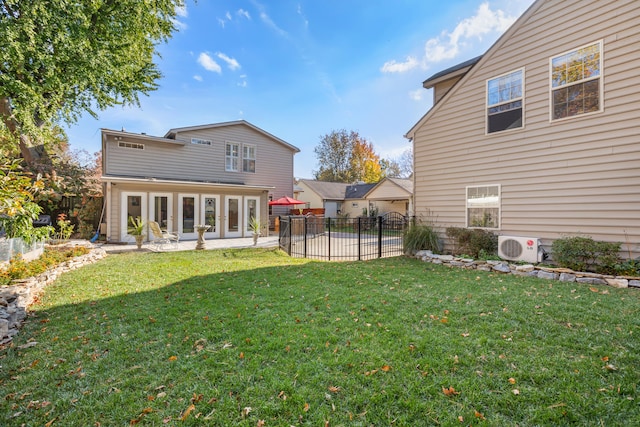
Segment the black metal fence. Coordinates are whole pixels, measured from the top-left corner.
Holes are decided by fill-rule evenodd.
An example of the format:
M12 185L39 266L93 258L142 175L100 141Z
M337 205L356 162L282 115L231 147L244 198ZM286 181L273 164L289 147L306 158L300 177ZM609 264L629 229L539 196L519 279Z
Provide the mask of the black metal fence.
M328 260L362 260L403 255L403 233L409 222L409 218L396 212L376 217L338 218L327 218L310 214L303 216L280 216L279 246L292 257L310 258Z

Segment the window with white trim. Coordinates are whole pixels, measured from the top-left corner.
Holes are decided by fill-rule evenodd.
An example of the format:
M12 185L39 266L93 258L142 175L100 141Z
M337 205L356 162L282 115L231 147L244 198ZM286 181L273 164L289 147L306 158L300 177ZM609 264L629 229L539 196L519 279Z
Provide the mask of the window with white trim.
M206 145L210 146L212 145L212 141L210 140L201 139L197 138L191 138L191 143L193 144L202 145Z
M556 120L594 112L602 111L602 42L600 41L563 54L550 59L551 99L551 120Z
M243 172L255 173L256 169L256 145L243 144Z
M523 127L523 92L524 70L522 69L488 80L487 81L487 133L491 133Z
M232 143L226 142L225 166L225 170L230 171L237 172L239 167L240 144L236 143Z
M500 229L500 208L501 190L500 185L485 185L481 186L466 186L466 226L475 228Z

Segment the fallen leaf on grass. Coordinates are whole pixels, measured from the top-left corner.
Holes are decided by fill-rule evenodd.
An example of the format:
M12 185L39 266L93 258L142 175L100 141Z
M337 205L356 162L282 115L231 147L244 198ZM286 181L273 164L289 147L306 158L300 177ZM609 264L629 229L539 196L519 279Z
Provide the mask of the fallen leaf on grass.
M485 416L481 413L477 411L476 410L474 414L475 416L475 417L481 420L486 420Z
M452 396L461 394L454 389L456 388L449 386L451 387L445 388L443 386L442 391L446 396Z
M310 407L309 403L305 403L304 406L303 410L304 412L308 412L310 408Z
M55 417L51 420L45 424L45 427L51 427L58 417L57 416Z
M382 371L385 372L389 372L392 368L388 365L383 365L381 368Z
M336 386L330 386L329 385L328 390L333 393L337 393L341 391L341 388Z
M513 389L512 392L514 395L519 395L520 393L521 392L517 389Z
M192 404L186 409L181 417L181 421L185 421L193 410L195 409L195 406Z
M256 423L256 427L264 427L265 425L265 421L263 420L258 420L257 425Z
M177 356L171 356L167 359L170 361L175 361L177 360Z
M245 418L252 410L252 408L250 407L244 407L242 410L242 417Z
M508 382L511 384L515 384L516 382L515 378L512 378L512 377L508 379Z

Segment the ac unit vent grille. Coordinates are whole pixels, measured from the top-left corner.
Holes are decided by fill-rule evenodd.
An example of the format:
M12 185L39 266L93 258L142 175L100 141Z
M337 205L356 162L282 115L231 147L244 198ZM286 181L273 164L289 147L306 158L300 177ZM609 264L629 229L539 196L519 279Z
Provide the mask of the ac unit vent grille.
M500 248L503 254L507 255L510 258L519 258L522 254L523 250L523 246L518 240L514 239L508 239L501 242Z

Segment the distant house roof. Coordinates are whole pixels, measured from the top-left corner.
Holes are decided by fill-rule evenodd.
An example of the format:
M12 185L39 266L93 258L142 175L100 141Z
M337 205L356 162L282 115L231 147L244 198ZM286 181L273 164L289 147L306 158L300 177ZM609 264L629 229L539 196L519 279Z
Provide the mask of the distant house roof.
M358 184L348 185L345 190L344 195L344 199L361 199L365 198L365 196L371 189L378 184L367 184L361 183L363 184Z
M324 200L363 199L368 192L378 184L365 183L353 184L307 180L302 179L299 181L306 185L319 196Z
M433 87L438 83L453 77L465 74L468 71L478 62L479 62L482 57L481 55L436 73L423 82L423 87L427 89Z
M324 200L343 200L345 195L346 187L350 184L342 183L328 182L312 180L306 180L302 179L298 182L301 182L308 186L308 187Z
M300 152L300 149L275 136L252 124L244 120L236 120L238 121L233 121L209 124L175 128L170 129L165 135L165 138L171 139L175 139L177 133L197 130L201 130L220 127L242 125L246 126L283 145L295 152L295 153Z

